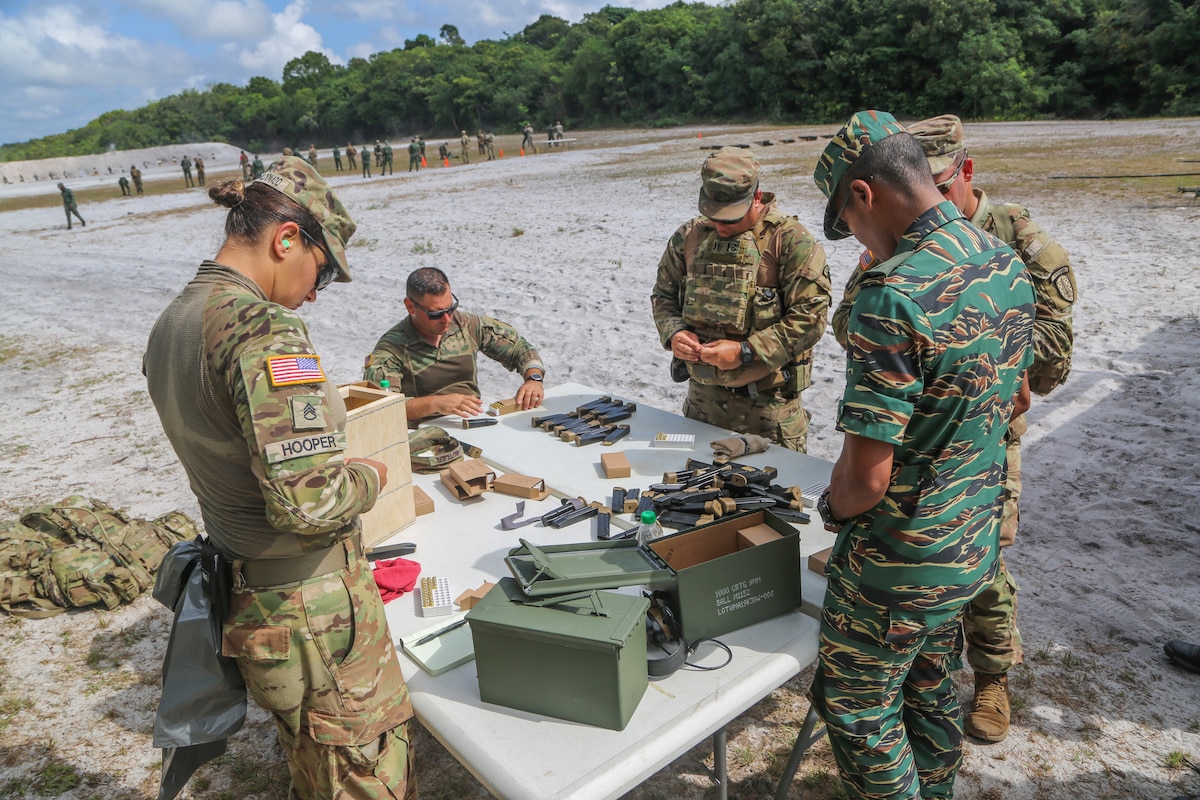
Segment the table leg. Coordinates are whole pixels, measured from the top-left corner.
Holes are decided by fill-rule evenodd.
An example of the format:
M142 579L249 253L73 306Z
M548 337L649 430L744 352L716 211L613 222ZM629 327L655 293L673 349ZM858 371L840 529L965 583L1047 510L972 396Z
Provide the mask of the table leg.
M808 749L825 734L824 726L814 734L814 729L820 720L811 705L797 737L774 796L775 800L786 800L789 789L800 764Z
M712 777L718 788L718 800L727 800L728 796L727 751L727 741L726 728L723 726L713 734L714 768Z

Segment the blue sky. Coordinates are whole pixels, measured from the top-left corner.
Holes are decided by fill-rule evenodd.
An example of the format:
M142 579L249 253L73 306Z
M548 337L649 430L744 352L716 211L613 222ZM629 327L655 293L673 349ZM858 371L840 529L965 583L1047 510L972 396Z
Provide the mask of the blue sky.
M241 85L258 74L279 81L285 63L309 50L324 52L335 64L401 46L420 32L436 38L442 24L454 24L468 43L519 31L541 14L550 13L573 22L604 5L604 0L325 0L44 0L0 0L0 143L18 142L79 127L110 109L132 109L187 88L202 89L215 81ZM642 9L665 6L670 0L622 0L611 4Z

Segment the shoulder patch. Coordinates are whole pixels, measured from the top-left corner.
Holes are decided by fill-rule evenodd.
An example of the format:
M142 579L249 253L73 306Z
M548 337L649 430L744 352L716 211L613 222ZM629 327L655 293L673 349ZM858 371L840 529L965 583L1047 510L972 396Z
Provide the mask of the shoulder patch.
M322 397L313 395L297 395L289 398L292 426L294 431L315 430L324 430L326 424Z
M1075 295L1075 288L1071 279L1070 270L1070 266L1062 266L1053 272L1050 277L1050 282L1058 291L1067 303L1074 303L1076 298Z
M345 432L336 432L310 435L294 438L269 444L264 448L266 459L269 464L275 464L292 459L322 454L339 453L345 451L347 438Z
M285 386L326 382L326 378L320 365L320 356L314 355L305 355L271 356L267 358L267 371L271 386L276 388Z

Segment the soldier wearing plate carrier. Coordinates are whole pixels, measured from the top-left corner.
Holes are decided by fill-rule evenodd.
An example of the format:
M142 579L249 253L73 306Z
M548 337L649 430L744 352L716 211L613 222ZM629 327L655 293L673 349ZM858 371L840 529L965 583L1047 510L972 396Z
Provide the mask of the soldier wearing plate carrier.
M650 303L662 345L673 352L672 377L690 382L682 413L688 417L733 431L761 435L792 450L806 451L809 414L801 404L801 393L810 383L812 350L824 331L831 298L830 278L823 248L796 219L777 210L774 194L759 190L759 162L748 150L726 147L709 156L703 164L699 208L702 215L684 224L673 235L659 263Z
M907 128L925 151L938 189L976 226L1010 245L1025 264L1035 290L1034 361L1029 373L1031 391L1044 396L1067 380L1073 348L1073 305L1077 297L1076 281L1067 251L1036 223L1022 205L990 202L984 190L973 187L974 164L964 145L962 123L957 116L945 115L917 122ZM968 660L975 674L975 697L965 716L964 729L973 737L992 743L1006 738L1011 720L1007 673L1023 661L1021 637L1015 621L1017 583L1006 568L1002 548L995 580L967 606L964 616ZM1020 440L1027 427L1025 415L1013 420L1006 437L1007 472L999 547L1004 548L1014 543L1019 518L1018 503L1022 488ZM845 347L847 326L860 278L874 262L867 252L847 284L845 295L833 317L834 334Z

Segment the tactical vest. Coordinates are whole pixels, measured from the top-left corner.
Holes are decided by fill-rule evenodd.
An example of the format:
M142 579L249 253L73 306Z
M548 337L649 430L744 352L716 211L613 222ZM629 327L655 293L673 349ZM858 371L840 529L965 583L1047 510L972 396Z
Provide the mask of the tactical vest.
M760 222L751 230L732 238L721 238L710 222L696 222L685 235L682 254L685 262L685 277L679 293L683 321L704 342L720 339L744 341L753 333L768 328L781 320L784 313L783 299L780 291L777 255L771 247L788 217L775 209L772 196ZM725 371L696 361L687 363L690 378L702 384L738 387L755 381L760 389L776 388L788 382L796 392L809 386L811 354L809 350L786 369L772 371L760 362Z
M197 531L192 521L180 512L170 512L152 521L133 518L102 502L75 495L57 504L34 507L23 512L20 521L0 524L0 609L21 617L40 618L56 615L69 608L102 604L109 609L132 601L152 586L161 561L172 545L196 537Z

